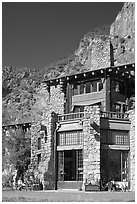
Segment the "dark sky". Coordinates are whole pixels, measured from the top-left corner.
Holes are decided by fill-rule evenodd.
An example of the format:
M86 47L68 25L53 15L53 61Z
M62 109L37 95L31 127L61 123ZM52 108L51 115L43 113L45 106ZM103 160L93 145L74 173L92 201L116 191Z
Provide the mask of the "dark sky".
M116 17L118 13L121 9L123 4L122 2L111 2L107 3L103 2L100 3L86 2L32 2L3 2L2 6L2 62L3 66L28 67L30 68L43 67L62 58L71 55L78 48L80 40L83 36L85 34L92 30L94 27L98 27L107 24L112 24Z

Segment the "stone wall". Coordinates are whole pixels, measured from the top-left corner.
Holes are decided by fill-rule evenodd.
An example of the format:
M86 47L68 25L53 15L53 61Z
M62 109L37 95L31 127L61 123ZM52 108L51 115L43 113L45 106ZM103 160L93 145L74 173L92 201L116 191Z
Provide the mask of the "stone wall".
M34 172L35 177L38 177L43 184L45 190L46 189L53 189L55 188L55 184L54 157L54 138L56 126L57 116L57 114L63 114L64 112L64 93L62 93L60 89L60 85L56 86L58 87L52 86L50 89L50 93L46 94L48 97L45 102L45 106L47 107L45 113L43 109L43 114L41 118L41 120L34 122L31 127L31 163L29 169L29 170ZM41 149L38 150L38 138L41 138ZM46 132L41 130L41 125L45 126L47 130L46 131ZM38 154L41 154L41 161L38 165ZM46 89L45 92L47 92Z
M84 141L83 150L83 191L86 183L87 184L90 183L94 185L94 184L99 185L100 183L100 132L98 126L99 128L100 122L100 115L99 117L100 110L99 106L86 106L85 109L83 124Z
M130 187L131 191L135 191L135 109L131 110L129 112L129 117L131 122L130 131L130 182L131 180Z

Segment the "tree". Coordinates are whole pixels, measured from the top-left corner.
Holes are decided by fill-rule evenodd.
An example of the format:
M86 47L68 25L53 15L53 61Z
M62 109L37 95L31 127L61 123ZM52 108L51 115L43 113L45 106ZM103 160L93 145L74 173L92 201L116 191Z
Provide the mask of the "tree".
M24 174L27 169L30 162L31 151L31 141L29 135L28 131L27 133L21 126L16 128L10 128L6 131L3 131L2 146L3 164L3 169L4 169L8 166L12 165L18 170L17 177L23 177Z

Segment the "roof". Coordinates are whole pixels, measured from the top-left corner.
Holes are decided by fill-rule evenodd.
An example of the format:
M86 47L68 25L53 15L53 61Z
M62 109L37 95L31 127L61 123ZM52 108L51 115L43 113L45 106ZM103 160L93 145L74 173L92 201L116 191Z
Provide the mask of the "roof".
M69 81L74 80L72 81L76 80L85 78L85 79L89 77L89 76L93 76L91 77L94 78L98 76L103 77L104 75L104 73L108 75L115 72L115 73L119 75L119 74L124 75L124 74L128 76L126 77L133 76L135 75L130 73L132 72L130 71L135 71L135 63L130 63L132 64L127 64L119 66L117 66L113 67L113 66L105 68L101 68L96 70L92 70L85 72L81 72L71 75L61 76L63 77L51 78L52 79L42 81L42 83L46 83L46 84L51 86L55 84L59 84L60 82Z

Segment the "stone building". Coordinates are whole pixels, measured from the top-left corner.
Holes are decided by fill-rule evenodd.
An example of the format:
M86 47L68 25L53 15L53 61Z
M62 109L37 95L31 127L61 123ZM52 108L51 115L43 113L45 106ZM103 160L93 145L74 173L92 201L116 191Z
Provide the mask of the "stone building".
M79 48L75 53L85 70L70 74L69 64L64 68L65 72L57 78L52 78L42 83L43 96L45 100L46 111L43 111L43 120L32 124L31 129L31 162L29 170L34 172L43 183L45 189L81 189L86 190L90 187L91 190L101 190L102 186L110 180L114 180L118 182L125 182L130 190L135 190L135 111L134 107L135 87L134 40L134 3L125 3L121 11L118 15L115 21L110 28L110 35L104 35L86 36L81 40Z
M32 124L31 129L32 138L31 139L32 144L31 151L31 164L30 168L37 174L43 183L45 189L60 189L69 188L84 189L90 182L92 185L94 190L100 190L102 183L106 183L110 180L120 181L124 181L128 183L129 188L134 189L135 164L134 127L134 111L133 107L134 85L134 72L135 64L127 64L116 67L110 67L55 79L50 80L45 82L47 85L45 92L47 94L48 108L41 123Z

